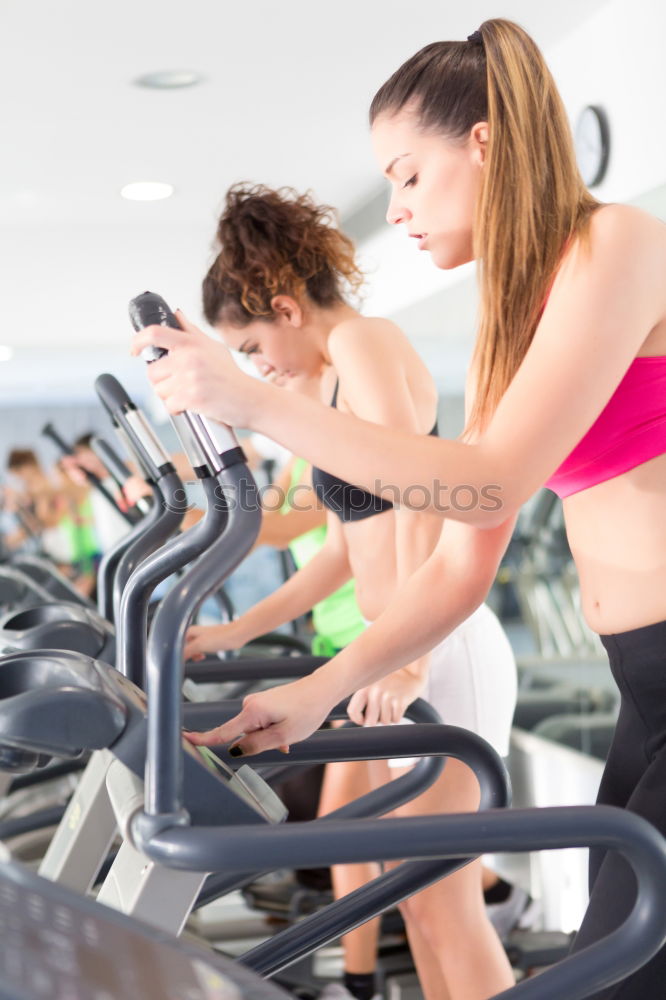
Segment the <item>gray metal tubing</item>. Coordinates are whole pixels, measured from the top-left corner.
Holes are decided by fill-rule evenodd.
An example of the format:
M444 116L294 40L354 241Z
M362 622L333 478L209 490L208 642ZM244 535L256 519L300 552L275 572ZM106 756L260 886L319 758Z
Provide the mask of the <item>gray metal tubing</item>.
M261 647L282 646L285 650L289 650L305 656L311 655L311 643L303 636L297 633L291 634L276 631L263 634L254 638L247 644L251 649L255 649L259 652ZM244 652L240 654L244 657Z
M325 818L364 818L383 815L426 790L442 773L446 757L454 757L463 761L473 769L484 791L484 798L494 805L503 805L509 798L508 778L501 760L490 746L474 734L453 726L417 724L398 728L385 726L319 731L292 748L296 764L310 766L329 762L374 760L417 757L421 758L410 772L377 788L330 814ZM275 759L275 752L271 752L253 757L253 766L258 767L265 758ZM273 777L261 772L266 781Z
M119 616L118 647L119 653L118 670L143 689L146 654L145 640L148 602L153 591L158 584L204 552L218 539L226 520L226 511L217 510L211 519L208 515L181 536L168 543L148 557L135 569L122 594ZM214 508L218 500L216 478L206 477L200 481L207 498L209 510ZM235 703L239 711L241 703Z
M65 805L57 804L25 815L0 822L0 841L6 841L13 837L38 830L58 825L62 819L65 811Z
M92 438L91 445L92 449L114 479L119 489L123 487L132 474L129 468L121 457L106 439L98 435Z
M146 775L146 815L152 817L162 814L179 815L182 801L182 761L181 738L183 663L182 654L187 627L202 602L242 560L252 546L260 528L261 513L256 486L246 465L242 463L223 470L216 478L220 489L218 499L212 510L226 526L224 533L185 573L164 598L154 618L148 645L146 686L149 706ZM224 509L227 490L234 499L227 515Z
M329 760L339 760L334 755L326 758L325 752L316 759L303 761L301 756L303 752L307 753L311 745L309 740L293 746L286 758L284 754L277 751L271 751L255 758L257 768L265 780L273 782L294 776L293 767L301 767L305 770L316 764L325 763ZM412 722L442 726L442 721L438 713L429 703L419 698L410 704L405 711L404 717ZM343 729L351 728L357 733L358 727L347 718L348 699L336 706L329 715L327 720L346 719ZM418 761L410 774L416 773L415 781L417 787L423 772L429 773L432 760L437 758L425 757ZM420 751L412 755L406 753L405 756L418 756ZM389 758L400 754L389 754ZM321 736L315 735L318 739L323 741ZM268 762L268 766L264 766L264 762ZM504 771L503 764L499 768ZM409 788L406 781L404 787ZM436 780L437 773L432 780ZM396 731L391 728L389 732Z
M230 597L224 588L220 587L211 595L217 604L219 609L228 622L231 622L236 616L234 605Z
M310 766L321 761L325 753L325 761L362 760L417 755L436 745L438 754L446 747L446 756L457 756L474 766L482 789L482 799L499 805L509 801L507 776L500 759L486 752L493 749L468 731L440 725L415 725L399 729L407 738L400 738L401 746L396 746L395 727L378 727L371 729L352 729L353 737L346 728L317 733L293 747L289 753L298 751L300 761L307 757ZM357 819L381 816L418 796L436 780L444 766L444 756L431 755L420 758L409 772L362 796L316 821L321 822L338 819ZM220 872L209 877L197 902L198 907L246 885L272 869L262 869L239 873Z
M288 758L275 750L253 757L253 766L264 779L274 784L285 778L292 778L296 769L307 770L315 765L332 761L380 759L417 756L425 751L405 746L404 736L393 738L398 731L395 727L375 727L367 729L350 726L355 735L355 743L339 735L348 730L346 726L341 729L316 732L306 740L292 746ZM364 803L354 815L363 816L379 815L398 806L426 790L439 777L443 764L437 756L422 756L408 773L355 801ZM232 699L218 702L187 703L183 704L183 719L186 729L201 731L214 728L238 714L242 707L242 700ZM437 727L440 734L444 728L449 735L455 731L455 727L442 727L436 712L426 703L418 699L405 711L405 717ZM329 720L346 718L346 701L337 706L329 716ZM225 760L233 769L242 766L245 760L225 756ZM412 732L414 727L400 727L400 733ZM372 733L378 734L377 743L373 742ZM390 741L388 745L382 743L383 738ZM418 726L419 731L428 726Z
M204 731L215 728L238 714L243 708L243 699L233 697L214 702L184 702L183 713L184 728L189 731ZM441 724L441 720L433 708L421 699L417 699L405 710L405 717L412 721ZM328 715L327 721L348 720L347 711L349 698L334 707ZM300 743L293 745L288 758L292 760L297 760ZM282 753L273 760L279 760L279 765L289 766L289 761ZM230 758L230 765L241 766L245 760ZM419 710L425 704L435 717L429 714L425 715ZM269 757L269 752L261 757Z
M120 619L122 597L131 575L144 559L160 548L178 531L188 507L184 486L172 466L168 471L159 477L155 484L163 498L158 517L126 550L119 562L115 575L113 588L114 598L114 619L117 623Z
M94 603L78 591L71 582L49 559L27 554L19 554L12 557L12 564L30 576L34 575L37 582L44 586L51 595L50 600L58 599L76 602L91 608L95 607Z
M148 479L157 482L161 467L169 462L169 457L143 414L136 406L120 382L112 375L105 373L95 379L95 389L101 402L115 426L120 428L122 440L135 454L141 466L147 474Z
M239 957L239 961L263 976L273 975L366 922L393 908L404 900L462 868L471 859L404 862L396 868L372 880L359 889L328 905L318 912L287 928Z
M57 762L27 773L18 775L12 779L9 794L22 789L39 785L43 782L52 781L58 778L83 771L87 761L87 755L75 761Z
M318 732L290 749L297 763L307 760L310 765L335 760L385 759L389 757L407 757L429 753L434 755L421 757L409 772L321 818L317 822L345 819L357 819L381 816L418 796L437 779L444 765L444 755L456 757L472 767L479 781L482 808L507 806L510 800L509 779L501 759L492 748L478 736L457 727L427 724L395 727L352 728L353 736L345 729ZM263 869L238 873L221 872L209 877L198 901L199 906L240 888L272 869ZM439 861L435 863L422 863L419 869L410 869L411 877L424 881L422 887L448 874L452 863ZM342 924L333 936L348 930L349 917L363 911L361 906L375 906L375 888L365 899L356 899L350 912L347 905L340 911ZM419 699L409 708L424 706L423 715L436 714L429 705ZM403 883L393 877L387 885L392 892ZM276 752L256 756L252 762L275 757ZM329 924L325 921L323 931L329 941Z
M44 603L49 603L53 601L53 595L27 573L15 567L6 564L0 566L0 578L15 584L19 592L27 591L26 597L32 601Z
M340 733L348 728L316 732L307 740L293 745L287 758L276 750L253 757L253 765L265 780L274 783L285 778L293 777L295 768L306 770L315 765L332 761L380 759L417 756L421 756L409 773L356 801L370 800L368 807L348 814L361 816L380 815L421 794L437 779L444 765L436 755L439 751L426 751L422 749L398 751L402 737L393 738L396 733L412 732L413 728L375 727L371 729L359 728L348 723L360 741L364 752L354 752L352 756L339 756L343 753L349 754L353 745L350 741L339 743ZM242 701L233 699L212 703L188 703L183 706L183 719L186 729L203 731L214 728L241 712ZM422 699L417 699L406 708L405 717L413 722L437 726L442 733L441 719L435 709ZM455 727L445 726L448 736L460 731L467 740L470 756L478 755L478 737ZM509 780L501 760L493 750L488 767L502 774L502 780ZM338 705L329 715L329 720L346 719L347 700ZM372 732L387 736L391 740L387 753L383 752L381 742L373 743ZM230 766L241 766L243 761L229 757ZM482 741L482 755L491 749ZM444 751L445 756L457 756L454 752ZM484 776L477 772L480 782Z
M91 439L91 448L96 455L104 465L117 484L118 488L122 490L133 474L118 453L106 439L96 435ZM145 497L137 500L133 506L142 514L147 514L149 503Z
M335 730L315 733L307 740L295 745L290 753L311 764L334 760L384 759L388 757L406 757L428 753L457 757L472 767L479 781L482 808L503 807L510 801L508 776L500 758L488 744L476 735L457 727L418 724L410 727L376 727L349 731ZM441 772L444 757L429 756L421 758L410 772L340 808L317 822L375 817L390 811L424 791ZM410 867L409 874L398 879L394 874L387 883L388 891L402 893L400 899L415 892L414 885L425 887L462 864L438 861ZM237 889L272 869L263 867L258 871L256 866L251 870L231 873L224 871L209 878L200 898L199 906ZM376 887L366 897L356 900L351 911L346 907L340 911L340 923L335 925L334 938L347 929L351 916L363 911L361 906L375 907L375 898L384 900L384 895L375 897ZM328 922L323 923L324 940L331 940ZM268 753L254 758L258 761L276 756ZM409 890L405 894L401 887L406 876ZM375 915L374 911L357 923ZM421 703L435 714L427 703ZM296 943L290 939L289 949ZM320 933L318 923L314 932Z
M409 856L439 858L456 856L456 852L425 849L419 846L419 837L440 835L442 825L453 817L439 816L413 819L382 819L380 844L377 825L373 825L375 842L359 848L359 856L354 855L354 836L349 831L356 830L362 838L370 833L363 825L368 820L326 821L326 831L334 830L334 836L320 836L320 824L312 822L258 828L259 834L250 833L250 827L172 827L148 838L143 835L139 823L132 826L137 846L151 858L168 867L197 871L254 870L257 856L270 864L271 869L282 867L317 867L328 864L377 860L378 850L382 861L405 858L407 844ZM347 759L366 759L390 756L413 756L416 744L422 753L457 756L474 769L480 784L480 808L484 810L505 808L510 798L508 778L501 760L494 750L479 737L457 727L417 725L408 727L393 727L391 734L383 734L380 727L354 730ZM300 748L304 758L316 763L322 759L316 747L327 746L330 761L332 732L319 732L294 748ZM243 847L243 838L236 835L239 830L248 833L248 846ZM413 844L409 837L413 825L416 839ZM339 832L343 836L340 844L335 843Z
M111 418L116 436L123 446L127 454L133 457L137 464L141 475L144 479L150 482L153 478L152 473L154 466L152 462L149 463L144 460L144 455L136 450L134 442L130 440L124 428L120 426L114 418Z
M124 411L120 410L113 413L113 419L122 431L122 439L126 441L137 456L142 466L146 470L148 479L158 480L160 473L160 469L147 452L139 435ZM140 419L147 420L141 411L132 406L129 414L137 413L141 415ZM165 454L166 463L170 464L168 455Z
M489 813L322 824L293 824L289 827L212 829L196 831L207 836L209 852L205 867L223 852L226 867L250 868L250 857L270 857L275 867L289 866L296 858L299 868L371 860L409 857L468 857L493 852L516 852L590 846L619 851L631 865L638 883L637 899L629 916L612 934L539 975L495 996L494 1000L517 997L526 1000L580 1000L628 976L651 958L666 940L666 841L653 826L639 816L615 807L586 806L496 811ZM155 836L148 847L150 855L177 868L182 850L187 856L193 829L173 828ZM255 969L257 948L243 961ZM298 923L298 932L304 935L308 920ZM378 836L378 821L383 832Z
M461 860L442 860L419 862L406 862L327 907L298 925L299 930L288 928L242 957L242 961L263 975L273 974L381 913L467 864L470 859ZM509 778L500 757L489 744L475 734L458 727L417 725L408 727L399 727L401 732L424 729L424 737L434 737L446 751L447 755L463 761L474 770L480 789L480 809L507 807L510 802ZM369 806L373 792L323 817L321 821L364 818L359 805ZM222 886L213 879L206 889L206 901L210 899L213 890ZM398 737L391 750L395 756L401 756L403 748L398 745L402 738ZM401 778L388 784L396 785ZM425 749L421 743L418 753Z
M106 553L102 559L98 571L98 611L109 621L113 621L114 612L113 597L113 583L117 567L124 553L145 531L150 530L152 526L160 517L162 500L161 493L154 483L149 483L153 493L153 503L146 515Z
M245 680L266 680L303 677L327 663L329 658L312 656L272 657L270 658L241 658L225 660L208 660L200 662L194 661L188 662L186 666L188 678L200 683Z

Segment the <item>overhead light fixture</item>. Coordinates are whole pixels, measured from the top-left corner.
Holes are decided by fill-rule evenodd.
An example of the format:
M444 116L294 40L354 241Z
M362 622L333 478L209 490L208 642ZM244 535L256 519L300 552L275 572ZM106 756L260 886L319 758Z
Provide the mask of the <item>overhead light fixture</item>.
M128 200L139 201L154 201L169 198L174 192L174 187L170 184L162 182L153 182L143 181L128 183L122 188L120 193L122 197Z
M152 89L180 89L194 86L203 81L202 75L192 70L180 69L151 72L143 75L133 81L135 85Z
M14 355L14 350L9 346L4 345L0 345L0 362L8 361L12 359Z

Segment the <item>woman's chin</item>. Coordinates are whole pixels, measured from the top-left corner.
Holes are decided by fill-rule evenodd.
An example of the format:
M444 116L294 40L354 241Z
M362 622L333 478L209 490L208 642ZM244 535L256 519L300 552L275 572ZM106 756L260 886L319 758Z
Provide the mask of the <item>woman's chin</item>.
M452 270L470 262L473 258L469 253L457 252L445 249L443 250L433 250L431 253L431 258L434 264L438 269L445 270Z

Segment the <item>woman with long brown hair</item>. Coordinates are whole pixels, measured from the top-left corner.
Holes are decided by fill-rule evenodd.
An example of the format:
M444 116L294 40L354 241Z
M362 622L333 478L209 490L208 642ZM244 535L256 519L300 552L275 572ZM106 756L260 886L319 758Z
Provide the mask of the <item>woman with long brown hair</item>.
M390 427L425 434L437 432L437 392L430 374L402 331L385 319L362 316L350 302L362 281L351 242L336 226L332 210L293 190L241 184L230 188L218 226L219 252L203 283L204 313L228 345L250 357L263 377L273 381L320 375L321 400L332 407ZM367 622L375 620L433 550L442 529L438 517L396 507L391 503L314 467L311 478L328 512L325 544L284 585L229 624L189 628L185 646L186 657L238 647L300 615L352 578L358 605ZM358 724L398 723L414 698L424 696L452 724L476 731L506 756L516 696L516 664L507 639L490 608L475 601L475 609L455 632L415 661L356 692L349 714ZM403 908L409 941L427 1000L478 1000L512 983L511 968L484 909L480 860L410 900ZM375 1000L374 972L379 921L374 920L344 936L345 982L329 984L322 995L329 1000ZM437 782L424 794L401 808L402 815L469 811L478 807L478 780L467 766L452 759ZM327 766L319 809L324 815L391 778L385 762L346 762ZM377 875L376 865L335 866L332 873L335 896L344 896ZM467 607L468 595L450 594L449 605ZM390 764L393 775L411 764L396 759ZM473 953L464 945L472 934L477 944Z
M445 601L423 608L422 594L467 587L479 575L492 579L519 506L539 487L547 483L563 497L568 536L580 578L584 615L605 644L622 698L618 725L600 789L600 801L633 809L666 831L666 379L666 231L660 222L634 208L596 203L579 177L564 107L540 51L527 33L510 21L490 20L464 42L435 43L408 60L378 92L371 111L373 141L380 164L392 187L388 221L403 225L442 269L476 259L480 267L481 315L479 334L468 382L469 420L463 440L443 441L380 428L294 398L287 407L272 387L250 384L220 347L200 334L149 329L137 342L167 346L171 356L152 367L151 376L171 411L191 407L230 423L262 430L327 469L380 493L389 485L408 506L412 484L421 485L433 509L446 518L441 544L375 624L333 661L302 682L249 697L238 718L200 738L203 743L239 740L238 751L250 753L305 738L341 697L415 657L456 626ZM619 925L633 903L635 885L621 858L595 850L590 861L591 900L576 947L592 942ZM665 950L622 984L603 992L602 997L661 999L666 973ZM450 503L452 489L465 486L471 502Z

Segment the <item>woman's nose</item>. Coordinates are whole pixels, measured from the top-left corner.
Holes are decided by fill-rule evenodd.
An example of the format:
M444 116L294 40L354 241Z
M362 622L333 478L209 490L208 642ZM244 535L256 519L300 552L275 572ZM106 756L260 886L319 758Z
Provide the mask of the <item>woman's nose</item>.
M399 224L405 222L411 216L408 209L400 205L398 198L396 196L392 196L389 202L386 215L387 222L390 224Z

